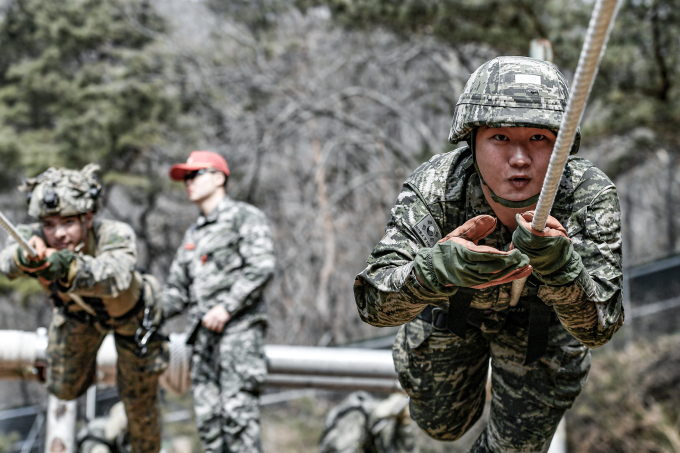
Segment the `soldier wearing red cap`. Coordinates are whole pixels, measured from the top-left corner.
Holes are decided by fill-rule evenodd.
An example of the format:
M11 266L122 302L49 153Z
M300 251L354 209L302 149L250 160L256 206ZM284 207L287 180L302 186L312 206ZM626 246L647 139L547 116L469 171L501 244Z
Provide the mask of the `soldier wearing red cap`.
M261 452L258 397L265 376L264 345L266 318L263 289L273 272L275 261L271 231L263 213L251 205L233 200L225 193L230 169L222 155L208 151L192 151L186 163L173 165L170 170L171 179L184 182L189 200L200 206L201 214L196 223L187 231L172 263L162 300L164 315L168 318L186 311L188 315L188 337L193 348L191 377L197 425L203 448L207 452Z

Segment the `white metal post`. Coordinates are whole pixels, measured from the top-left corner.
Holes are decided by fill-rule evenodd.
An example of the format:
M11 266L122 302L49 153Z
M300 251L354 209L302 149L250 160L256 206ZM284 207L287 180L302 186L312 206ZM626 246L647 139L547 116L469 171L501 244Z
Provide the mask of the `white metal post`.
M75 453L75 441L76 419L77 409L75 400L69 401L61 400L55 396L50 394L49 397L47 415L47 429L45 449L45 453Z

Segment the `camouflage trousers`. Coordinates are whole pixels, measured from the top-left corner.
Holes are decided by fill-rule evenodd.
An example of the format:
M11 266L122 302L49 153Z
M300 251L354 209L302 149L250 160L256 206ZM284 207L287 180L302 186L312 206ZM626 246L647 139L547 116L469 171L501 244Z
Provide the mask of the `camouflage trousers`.
M508 453L515 452L546 452L564 412L570 407L585 383L590 366L590 351L564 329L554 315L550 325L547 355L527 366L523 365L527 346L528 326L528 313L515 313L503 323L497 324L497 314L472 309L468 321L466 339L462 339L450 332L436 330L433 326L418 318L400 329L394 344L393 355L400 383L411 398L410 407L412 417L426 433L437 440L450 441L460 438L481 416L485 405L487 378L491 358L491 408L487 426L470 450L475 453L482 452ZM485 320L485 314L495 318ZM495 329L486 327L495 324Z
M319 453L412 453L416 451L416 433L417 427L411 422L407 408L400 408L397 414L385 408L385 403L392 404L393 397L403 400L403 394L394 394L389 398L382 401L363 391L356 391L347 396L341 403L330 410L325 419L325 429L319 444Z
M159 413L158 386L158 376L167 368L168 353L166 344L159 341L149 342L149 349L146 355L140 358L134 353L136 346L134 339L135 330L141 325L142 311L140 314L122 323L112 325L117 353L117 388L128 418L128 429L133 453L155 453L160 450L161 432ZM75 319L62 313L59 309L55 309L52 321L49 328L49 341L47 351L47 390L62 400L72 400L85 393L90 386L95 383L97 352L108 332L82 319Z
M191 373L196 423L203 448L206 453L249 453L262 451L260 429L259 393L266 374L266 364L264 356L264 345L265 329L262 324L257 324L244 331L216 333L202 328L197 338L194 348Z

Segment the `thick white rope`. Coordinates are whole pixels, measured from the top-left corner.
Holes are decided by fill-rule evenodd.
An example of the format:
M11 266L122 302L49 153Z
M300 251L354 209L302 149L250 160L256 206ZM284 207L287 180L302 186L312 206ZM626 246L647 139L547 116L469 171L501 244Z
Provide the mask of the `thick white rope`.
M605 51L607 42L621 0L598 0L594 8L579 59L571 92L561 123L537 205L532 223L532 229L539 231L543 231L550 213L566 162L573 144L574 138L584 110L601 58ZM510 306L515 306L518 302L527 277L512 281L511 297Z
M185 344L186 334L171 333L168 345L170 357L168 367L164 373L160 376L159 382L162 387L175 395L179 396L185 393L190 386L190 372L192 348Z
M574 139L575 134L581 119L602 56L606 48L606 44L618 9L619 0L598 0L594 9L579 59L571 92L561 123L547 172L540 195L532 225L533 230L542 231L545 227Z
M11 236L16 240L23 249L27 252L29 256L35 257L37 254L36 250L29 244L12 224L4 215L1 211L0 213L0 226Z

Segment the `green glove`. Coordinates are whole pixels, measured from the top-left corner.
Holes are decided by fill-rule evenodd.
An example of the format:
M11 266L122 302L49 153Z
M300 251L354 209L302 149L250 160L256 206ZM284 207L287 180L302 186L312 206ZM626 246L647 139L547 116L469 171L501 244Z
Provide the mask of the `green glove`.
M487 246L477 245L478 241L490 234L495 229L496 221L494 217L483 215L471 219L441 240L433 247L420 249L415 257L414 271L422 285L437 293L450 295L454 287L468 287L480 289L509 282L529 275L532 269L529 263L529 258L517 250L506 252Z
M20 247L18 247L15 253L14 258L15 262L19 268L25 272L33 274L42 269L44 269L50 265L46 260L29 260L26 256L23 249Z
M67 280L71 264L71 263L75 258L75 254L69 250L63 249L51 254L47 259L49 266L35 273L48 281Z
M539 279L550 285L563 285L573 281L584 268L580 257L574 250L573 245L564 228L557 219L551 216L547 220L545 229L541 232L534 230L531 225L534 215L533 210L516 215L518 226L513 235L513 246L529 257L532 265Z

